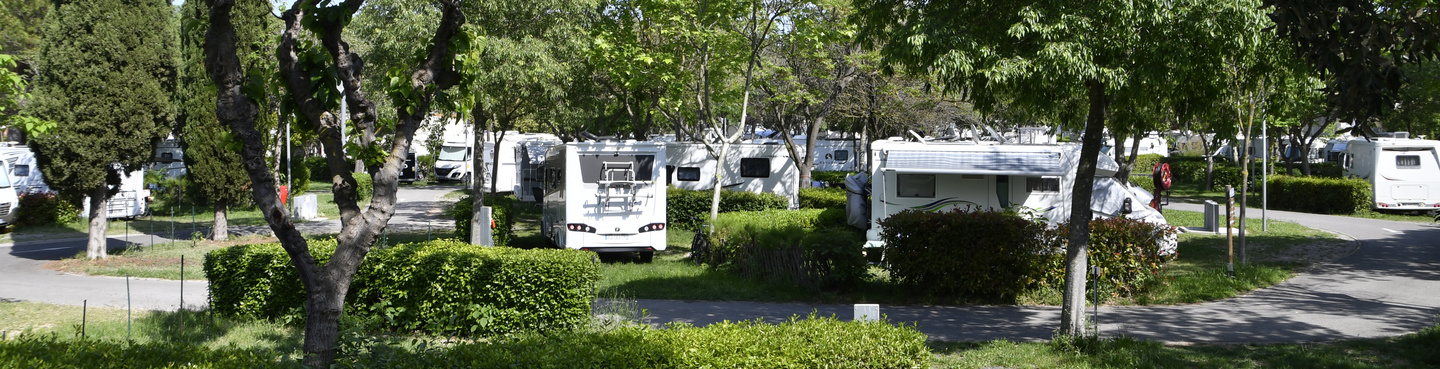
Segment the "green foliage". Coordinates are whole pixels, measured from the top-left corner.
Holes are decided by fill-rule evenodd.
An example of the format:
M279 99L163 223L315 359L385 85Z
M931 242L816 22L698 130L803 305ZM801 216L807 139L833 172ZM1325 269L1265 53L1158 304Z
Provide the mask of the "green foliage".
M185 367L214 368L298 368L299 364L288 359L281 353L263 349L248 349L235 347L217 348L212 349L189 342L160 342L138 343L115 340L63 340L53 335L23 335L20 339L0 341L0 360L6 367L21 368L155 368L176 367L179 362Z
M905 287L930 293L985 297L1013 297L1040 281L1043 276L1045 256L1052 254L1064 255L1054 245L1044 224L1025 219L1015 214L995 211L971 212L958 211L944 212L924 212L907 210L879 221L888 269L892 279Z
M1149 176L1135 175L1130 175L1130 181L1136 185L1146 190L1147 192L1152 193L1154 192L1155 188L1153 177Z
M1133 167L1132 174L1152 174L1154 166L1159 163L1164 162L1167 157L1164 157L1158 154L1146 154L1136 156L1135 162Z
M332 175L325 157L321 156L312 156L310 157L305 157L304 162L311 179L311 181L324 183L328 184L332 184Z
M362 173L352 173L353 176L357 184L357 199L362 203L373 195L373 181L370 174L361 172Z
M831 187L843 187L845 177L854 174L853 172L839 171L811 171L811 177L813 180L822 182Z
M107 183L118 184L118 176L106 179L111 164L119 163L128 171L139 169L151 158L155 142L164 138L175 120L175 109L172 99L177 87L176 76L177 50L172 5L163 2L128 0L96 0L58 3L47 17L32 106L35 117L58 124L51 132L27 137L48 185L62 194L87 193Z
M283 162L279 171L282 174L289 172L291 177L290 181L293 187L291 190L292 197L304 194L308 189L313 177L309 173L310 167L305 163L306 159L300 156L294 156L287 164ZM278 184L283 185L283 180Z
M827 187L825 188L801 188L799 192L799 208L804 209L818 209L837 208L842 209L846 206L847 200L847 193L844 188L834 187Z
M1155 279L1166 262L1175 258L1174 254L1162 256L1159 241L1165 239L1174 239L1177 231L1174 227L1157 225L1133 219L1111 218L1090 221L1089 265L1093 268L1099 268L1103 282L1091 287L1108 291L1121 296L1132 296L1142 291ZM1065 270L1065 253L1049 254L1045 282L1059 286L1063 283ZM1068 224L1064 224L1052 231L1057 242L1063 242L1068 230Z
M1203 157L1193 156L1173 156L1163 160L1171 166L1173 184L1178 184L1203 185L1206 179L1206 173L1207 163ZM1221 164L1217 161L1216 165L1217 167Z
M372 251L354 277L349 293L346 314L393 330L476 336L576 327L588 321L594 285L600 274L591 253L571 250L524 250L501 247L483 247L453 240L404 244ZM303 317L304 291L286 253L278 244L234 246L213 251L206 257L205 268L211 287L210 303L217 314L261 317L299 322ZM334 241L310 241L311 252L321 264L334 252Z
M1364 179L1350 178L1340 179L1334 178L1299 177L1277 175L1269 177L1269 204L1274 209L1327 214L1351 214L1370 211L1374 197L1370 183Z
M512 196L486 193L483 204L492 208L492 219L494 223L492 234L495 246L511 246L511 240L515 238L513 229L516 198ZM473 199L471 195L466 195L457 200L450 212L450 216L455 222L456 236L463 240L469 240L471 235L471 222L473 218Z
M52 193L37 193L21 194L14 225L20 227L37 226L41 225L68 224L79 221L79 215L80 207L70 201L66 201Z
M708 190L695 191L678 189L670 186L667 190L667 218L670 226L682 229L692 229L702 222L707 221L713 197L712 191ZM770 193L758 193L722 190L719 208L719 212L748 211L758 211L774 209L787 209L790 202L782 196Z
M1343 169L1338 163L1312 163L1310 166L1312 176L1326 178L1344 178ZM1297 165L1297 170L1299 169Z
M721 214L714 223L714 230L709 237L709 249L696 251L692 257L714 267L728 267L748 278L782 281L804 286L833 289L847 289L863 281L867 274L868 264L861 249L864 242L863 236L856 231L843 226L844 209L802 209L795 210L735 211Z

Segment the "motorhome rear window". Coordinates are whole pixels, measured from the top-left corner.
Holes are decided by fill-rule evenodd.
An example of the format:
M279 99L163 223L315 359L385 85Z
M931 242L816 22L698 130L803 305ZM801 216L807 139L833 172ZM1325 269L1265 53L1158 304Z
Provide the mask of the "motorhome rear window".
M1420 156L1416 155L1402 155L1400 156L1396 156L1396 167L1402 169L1421 169Z
M1060 189L1060 182L1058 177L1026 177L1026 188L1028 192L1047 192L1058 193Z
M896 197L909 197L934 198L936 190L935 174L897 174Z
M850 154L849 150L835 150L833 153L833 160L840 161L848 161Z
M436 158L439 161L461 161L468 160L468 147L447 146L443 146Z
M582 183L595 183L602 180L611 181L653 181L654 155L587 154L583 154L578 157Z
M28 165L15 165L13 171L15 176L24 177L29 175L30 169Z
M694 182L700 180L700 168L696 167L677 167L675 174L675 179L678 181Z
M743 178L767 178L771 175L770 166L770 160L767 158L742 158L741 161L740 173Z

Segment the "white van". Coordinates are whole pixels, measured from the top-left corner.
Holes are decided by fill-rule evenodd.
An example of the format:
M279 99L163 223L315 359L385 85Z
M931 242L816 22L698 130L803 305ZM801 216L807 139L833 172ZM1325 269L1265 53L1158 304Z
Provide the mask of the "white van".
M666 247L667 187L661 177L665 172L665 146L661 143L606 140L568 143L550 146L544 159L544 194L541 232L557 247L592 251L598 253L621 252L636 252L644 263L652 260L655 251L663 251Z
M1356 139L1348 142L1342 164L1345 176L1364 179L1371 183L1373 191L1371 208L1389 210L1431 210L1440 209L1440 155L1440 141L1403 138L1375 138L1370 140Z
M9 175L8 170L0 170L0 232L4 231L13 225L18 211L19 201L18 196Z

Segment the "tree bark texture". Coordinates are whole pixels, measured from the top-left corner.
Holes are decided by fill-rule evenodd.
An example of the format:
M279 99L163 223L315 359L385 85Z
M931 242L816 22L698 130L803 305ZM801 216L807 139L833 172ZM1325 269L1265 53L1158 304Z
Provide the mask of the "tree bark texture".
M1098 156L1100 147L1103 143L1101 133L1104 127L1105 117L1108 101L1104 85L1095 79L1085 83L1088 91L1089 108L1082 140L1081 154L1071 196L1071 210L1066 261L1066 269L1060 334L1074 336L1083 335L1086 331L1084 314L1088 264L1089 223L1094 214L1090 209Z
M103 182L89 194L89 228L87 244L87 259L108 259L107 241L106 234L108 226L107 196L108 186Z
M322 10L315 8L314 0L297 2L281 16L286 25L276 52L284 86L294 100L297 114L317 127L328 165L335 175L334 185L335 200L341 211L341 228L334 256L325 265L318 265L304 239L279 201L275 179L264 161L265 148L255 125L259 112L257 103L241 91L248 79L236 53L235 29L230 17L235 0L206 0L210 8L210 23L206 35L205 54L206 70L218 88L217 116L242 143L243 164L251 180L254 200L296 268L307 295L305 306L307 310L304 365L311 367L328 367L335 359L339 319L350 282L371 246L394 212L399 168L421 117L427 113L435 91L451 87L456 79L453 71L441 71L452 65L448 39L458 32L464 20L454 0L443 2L444 12L430 53L411 76L411 87L420 92L412 113L402 112L388 156L373 178L374 193L368 208L362 212L357 205L356 182L350 171L339 135L341 119L313 96L316 89L329 87L316 85L310 71L304 70L299 62L300 38L317 37L339 72L350 119L361 129L357 134L361 146L374 144L376 131L374 104L365 97L359 81L365 64L340 37L347 17L319 17L318 32L310 36L299 23L309 11L357 12L362 1L348 0Z
M227 220L228 216L228 202L222 199L216 201L215 205L214 224L212 232L212 240L217 241L226 241L228 238L228 224Z

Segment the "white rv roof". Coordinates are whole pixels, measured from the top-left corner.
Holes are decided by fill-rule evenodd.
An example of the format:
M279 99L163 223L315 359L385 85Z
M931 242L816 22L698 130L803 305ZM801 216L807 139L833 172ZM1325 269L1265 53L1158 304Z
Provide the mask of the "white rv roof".
M1077 165L1080 146L1072 144L1060 145L1001 144L990 142L975 143L967 142L926 143L895 141L878 141L871 147L878 152L883 152L884 158L883 170L899 172L1000 175L1063 176ZM1118 172L1119 166L1108 155L1098 155L1096 166L1096 176L1110 176Z

